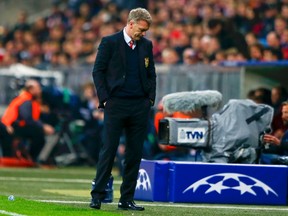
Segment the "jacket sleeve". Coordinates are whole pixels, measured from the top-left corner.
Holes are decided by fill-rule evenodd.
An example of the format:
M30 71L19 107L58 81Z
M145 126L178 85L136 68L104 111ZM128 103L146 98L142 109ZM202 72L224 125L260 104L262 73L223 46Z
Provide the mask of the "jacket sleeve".
M156 94L156 76L155 65L153 55L153 46L151 41L149 44L149 50L150 54L149 61L150 59L149 67L149 71L148 75L149 85L150 90L149 93L149 99L154 103L151 105L154 105Z
M107 86L105 74L107 70L111 53L110 46L110 45L107 38L105 37L104 37L101 42L98 48L98 50L92 74L93 76L94 83L97 90L97 94L99 98L100 106L99 104L100 109L102 107L103 109L103 103L108 100L109 95L107 90Z
M18 113L16 105L15 107L15 103L13 100L8 106L4 114L3 115L1 120L3 124L7 126L11 126L17 119L18 117Z

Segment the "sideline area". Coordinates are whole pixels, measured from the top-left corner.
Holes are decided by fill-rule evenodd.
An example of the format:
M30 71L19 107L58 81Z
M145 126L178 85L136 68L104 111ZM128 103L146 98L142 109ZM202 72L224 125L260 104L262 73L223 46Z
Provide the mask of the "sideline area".
M71 215L87 215L96 214L95 210L91 210L88 206L90 199L90 193L91 181L95 174L95 169L92 167L62 167L53 169L27 168L0 168L0 211L0 215L41 215L52 215L56 216L65 214L66 216ZM255 215L259 216L282 215L287 215L288 211L288 206L233 205L219 204L183 203L174 203L152 202L140 201L136 200L136 202L146 207L146 209L142 214L137 212L137 216L145 215L170 216L174 216L176 210L178 215L202 215L206 216L215 215ZM112 204L103 204L103 208L96 215L127 215L131 216L131 211L124 212L117 210L118 195L121 181L121 178L117 176L117 171L113 172L115 177L114 184L114 199ZM8 201L8 195L14 195L16 201ZM41 208L41 214L36 212Z

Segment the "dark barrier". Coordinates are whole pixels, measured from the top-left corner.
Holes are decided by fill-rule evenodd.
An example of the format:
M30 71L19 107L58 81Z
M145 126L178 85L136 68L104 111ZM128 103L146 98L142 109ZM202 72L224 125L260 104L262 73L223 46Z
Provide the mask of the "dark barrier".
M270 88L276 85L281 84L287 87L288 71L288 62L275 62L273 63L263 63L229 64L227 63L222 66L215 66L199 64L189 66L180 64L171 66L165 65L156 65L157 81L157 89L156 104L165 95L170 93L184 91L207 90L216 90L222 93L223 97L223 104L227 103L229 99L236 99L245 98L250 89L262 86ZM80 64L69 67L54 68L49 71L41 71L36 75L46 82L55 84L69 88L77 93L81 92L81 86L86 82L92 81L92 75L93 65ZM15 80L21 83L23 79L30 75L20 70L15 73L11 73L11 67L9 68L0 68L0 104L6 104L17 91L15 84Z

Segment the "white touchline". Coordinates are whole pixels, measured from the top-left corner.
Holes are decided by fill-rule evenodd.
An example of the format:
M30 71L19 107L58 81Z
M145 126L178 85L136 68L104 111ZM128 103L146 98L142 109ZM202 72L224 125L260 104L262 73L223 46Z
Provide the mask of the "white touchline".
M250 210L269 211L288 211L288 208L282 207L284 208L265 207L250 207L230 206L223 206L195 205L193 204L189 205L179 204L175 204L153 203L141 203L141 205L146 206L164 207L168 207L183 208L183 207L188 208L201 208L220 209L231 209L246 210ZM87 204L90 202L80 201L70 201L52 200L34 200L37 201L49 203L54 203L73 204ZM106 203L104 204L112 205L116 205L119 203Z
M16 213L3 210L0 210L0 214L12 216L27 216L25 215L24 215Z
M22 177L0 177L0 182L1 180L8 181L28 181L45 182L51 182L68 183L91 183L92 181L93 180L81 179L70 179L46 178L47 179L40 178ZM121 181L115 181L112 183L121 185Z

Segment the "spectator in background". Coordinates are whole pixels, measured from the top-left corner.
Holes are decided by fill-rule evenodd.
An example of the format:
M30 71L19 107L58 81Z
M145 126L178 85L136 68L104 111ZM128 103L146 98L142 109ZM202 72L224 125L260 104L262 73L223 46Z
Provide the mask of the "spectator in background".
M175 49L171 48L165 48L162 52L162 56L161 54L162 59L162 63L164 64L171 65L178 64L180 60L179 56Z
M213 18L214 18L214 10L213 5L209 4L203 4L201 9L203 10L201 10L202 16L202 22L204 25L208 23L207 22ZM216 16L215 18L217 19Z
M194 51L199 52L201 51L201 37L197 35L192 35L191 38L190 43L190 47L193 48Z
M281 17L283 17L283 18L287 23L288 21L288 4L286 3L282 4L282 6L280 12Z
M186 48L183 53L183 63L186 65L191 65L196 64L200 61L199 60L197 53L191 48Z
M32 24L31 31L36 38L39 43L42 43L48 39L49 35L49 31L47 25L46 27L46 22L44 17L39 17L41 18L36 19L34 23Z
M232 26L228 26L228 22L224 22L223 20L213 18L208 21L207 25L209 33L211 36L215 36L219 41L222 50L226 50L230 48L236 48L245 58L249 59L249 56L248 47L244 37L242 34L234 30Z
M263 24L261 19L257 13L251 8L248 7L246 10L246 21L244 25L246 28L246 30L245 35L248 32L253 32L255 35L259 36L263 28Z
M282 86L275 86L277 87L273 87L271 91L271 99L272 105L275 111L279 109L280 107L281 109L281 104L285 101L286 101L288 96L286 88Z
M263 61L269 62L272 61L276 62L277 61L281 59L279 56L281 56L281 52L280 54L278 49L273 49L275 48L267 47L269 48L265 48L263 52Z
M272 134L278 138L280 139L288 128L283 124L282 117L282 103L288 99L287 89L282 86L276 86L272 88L271 93L271 98L272 106L274 109L274 114L272 124Z
M225 61L227 59L227 55L225 51L221 50L217 50L219 51L216 51L215 55L215 59L210 62L212 65L218 65Z
M27 31L30 30L31 27L30 26L27 21L28 15L28 13L26 11L22 10L18 15L17 21L14 27L14 31L19 30L23 31Z
M202 21L202 19L200 15L199 14L199 9L197 5L198 4L193 1L188 1L188 5L186 5L183 9L185 22L191 24L200 24Z
M284 134L281 139L280 139L275 136L269 134L265 134L263 138L264 147L263 151L261 155L260 163L267 164L273 164L278 157L282 155L288 155L288 131L286 130ZM286 101L282 103L282 118L283 124L287 126L288 122L288 102Z
M287 60L288 58L288 29L285 29L283 32L282 36L281 37L281 45L283 57L283 59Z
M281 41L280 36L276 34L277 33L273 31L268 33L266 39L268 47L268 49L271 48L271 52L275 53L277 55L277 59L280 60L281 60L283 55L282 54Z
M57 42L53 41L47 41L43 43L41 47L42 51L43 51L42 55L43 59L43 64L49 64L51 61L51 57L52 59L53 54L58 53L60 53L61 49L61 45ZM66 51L65 49L64 51Z
M85 58L93 54L95 48L94 47L94 42L90 40L87 39L82 41L82 45L79 56L81 59Z
M272 102L271 101L271 92L268 88L262 87L258 87L260 88L255 89L254 94L254 96L252 97L255 102L261 104L266 104L271 106Z
M63 27L64 29L68 29L68 20L64 13L63 12L60 8L60 2L56 1L55 0L52 4L51 10L51 14L47 17L46 22L46 26L47 24L48 29L50 29L57 26Z
M233 48L231 48L225 51L226 58L226 61L235 62L241 62L246 60L244 56L242 56L242 52L241 54L237 49Z
M56 68L58 69L62 67L69 67L70 61L69 57L66 53L60 52L55 52L54 54L53 52L51 57L49 66L46 67L51 68Z
M221 50L221 46L219 42L218 38L214 37L211 37L209 40L208 46L206 50L205 49L205 54L207 57L209 61L210 62L214 60L215 60L216 53Z
M280 41L281 39L283 34L285 29L286 29L287 25L286 21L283 17L279 16L275 18L274 23L274 30L276 34L280 37Z
M247 22L246 13L248 6L248 5L243 2L239 2L235 8L235 14L233 18L232 19L235 24L235 25L239 31L243 34L245 34L248 30L246 23Z
M182 55L184 50L189 47L190 43L190 41L189 37L184 31L180 30L173 30L171 34L170 44L172 48L176 51L179 57L179 61L182 62Z
M277 5L275 4L266 4L268 3L264 4L260 10L262 9L263 11L263 27L260 35L259 36L263 38L264 37L270 32L274 30L274 20L278 13L277 9Z
M27 139L30 141L29 152L32 160L37 162L39 154L43 147L45 143L45 135L50 135L54 133L54 128L48 124L44 124L40 121L41 105L41 87L38 81L34 80L27 80L23 91L16 98L11 101L1 119L1 121L6 127L8 134L5 135L9 136L3 144L5 148L4 156L13 156L12 141L13 137L18 137L22 139Z
M58 25L60 26L54 26L49 29L49 40L50 40L57 43L62 44L65 40L65 32L62 26Z
M258 40L256 36L253 32L250 32L246 34L245 37L246 42L249 47L252 45L257 44L258 42Z
M121 7L127 9L137 8L138 7L147 8L148 4L148 0L134 1L136 0L112 0L112 2L114 2Z
M91 18L94 14L92 13L92 9L89 5L88 3L84 2L83 1L79 7L79 9L76 14L77 18L82 20L84 22L88 22L92 19Z
M251 61L263 61L264 49L264 48L260 43L256 43L251 45L250 44L249 49Z

